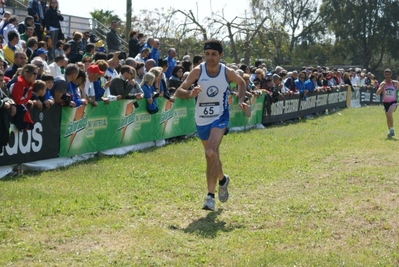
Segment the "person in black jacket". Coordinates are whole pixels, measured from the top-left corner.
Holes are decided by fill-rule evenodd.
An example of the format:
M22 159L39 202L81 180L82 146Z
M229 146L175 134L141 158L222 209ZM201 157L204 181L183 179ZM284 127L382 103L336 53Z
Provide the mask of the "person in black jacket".
M135 58L136 56L139 52L140 47L139 46L139 41L137 37L138 37L139 32L134 30L131 30L129 36L129 57Z
M29 0L27 9L28 13L28 15L32 16L34 19L35 29L35 33L38 39L38 41L42 41L43 37L42 35L43 31L43 27L44 15L45 9L43 9L43 6L41 1L37 0Z
M10 116L14 116L16 113L16 108L15 103L10 96L7 88L4 82L4 74L1 70L0 73L0 153L2 153L3 147L7 145L9 140L9 138Z
M70 51L68 55L67 56L69 60L69 63L74 63L78 62L82 60L82 55L80 49L80 45L83 34L80 32L74 32L73 35L73 39L68 41L67 44L71 45L70 46ZM65 44L64 47L65 49Z
M60 21L63 21L64 19L61 13L58 9L58 1L56 0L51 0L50 5L50 6L46 11L44 15L44 19L46 28L46 31L47 35L50 35L52 46L49 54L49 58L50 60L54 60L54 55L56 47L56 45L59 39L59 36L62 35Z

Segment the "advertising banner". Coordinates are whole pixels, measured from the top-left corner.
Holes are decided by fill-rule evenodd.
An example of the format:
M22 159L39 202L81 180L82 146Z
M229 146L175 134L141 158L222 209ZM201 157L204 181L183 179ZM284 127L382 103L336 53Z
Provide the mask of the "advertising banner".
M281 99L275 103L269 103L265 101L264 115L262 123L272 123L296 118L301 117L312 114L316 112L321 112L327 110L325 109L340 107L346 107L347 93L346 89L341 89L336 91L326 92L311 92L307 94L306 98L299 95L284 96L284 99Z
M63 109L61 118L60 157L71 156L90 152L94 152L152 141L154 141L195 132L194 115L194 105L193 100L178 99L173 103L163 98L159 98L156 100L160 112L153 114L148 114L146 107L146 100L143 99L137 102L139 107L135 108L135 101L129 100L113 101L108 104L104 104L104 102L99 102L97 108L90 105L72 109Z
M30 109L31 118L34 122L33 129L29 130L20 131L12 124L10 128L10 137L9 144L3 149L3 153L0 154L0 166L4 166L14 164L18 164L58 157L59 147L60 123L60 118L61 106L55 105L48 109L42 109L34 108Z
M265 95L250 97L247 103L249 107L250 116L246 116L243 110L239 107L238 102L238 98L230 96L230 104L229 108L230 116L230 120L229 127L237 127L241 126L254 125L262 122L263 110L263 106Z

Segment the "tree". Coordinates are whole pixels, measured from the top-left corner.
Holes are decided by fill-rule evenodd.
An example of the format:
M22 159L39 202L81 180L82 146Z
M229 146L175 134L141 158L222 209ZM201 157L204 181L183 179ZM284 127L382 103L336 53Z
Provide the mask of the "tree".
M394 53L396 48L393 44L398 42L398 34L399 29L397 15L399 12L399 4L397 0L323 0L320 10L320 13L323 18L330 33L334 35L336 44L343 44L351 62L360 64L365 68L376 69L381 66L384 58L388 54L396 56L398 52Z
M260 34L267 39L262 38L264 45L268 40L274 46L275 58L276 63L280 64L284 62L284 55L290 59L295 46L301 43L301 42L314 39L314 35L320 31L320 17L318 13L318 1L312 0L252 0L251 3L253 15L257 17L268 17L270 21L267 28ZM284 48L288 43L288 48Z
M120 19L118 15L114 14L114 11L99 9L101 10L96 9L95 8L93 12L90 12L91 17L96 20L102 24L106 26L109 26L113 20L114 21L121 22L122 20Z

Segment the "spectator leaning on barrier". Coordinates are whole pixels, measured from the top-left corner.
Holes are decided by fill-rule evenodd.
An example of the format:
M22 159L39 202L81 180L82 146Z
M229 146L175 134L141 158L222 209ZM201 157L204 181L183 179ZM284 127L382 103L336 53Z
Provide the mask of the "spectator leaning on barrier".
M33 122L28 109L28 105L34 105L35 103L30 100L32 95L33 84L38 74L38 69L35 65L31 64L27 64L22 68L21 75L17 76L17 81L13 84L12 88L11 93L12 98L17 106L17 111L14 117L14 123L18 130L24 130L29 129L33 126Z
M381 83L376 93L378 95L383 95L383 101L387 124L388 128L388 132L387 137L390 138L395 135L394 126L393 112L397 109L397 90L399 90L399 82L391 79L392 73L390 69L385 69L384 74L385 80Z
M158 112L159 110L157 106L156 99L159 95L159 94L154 91L154 89L153 84L155 80L155 75L151 72L149 72L144 75L142 83L140 85L142 89L144 94L144 98L146 99L146 106L147 110L150 114L154 114Z
M172 87L179 88L182 83L182 77L184 72L184 68L181 66L175 66L172 71L172 74L168 81L168 87Z
M54 99L52 95L51 94L51 90L54 84L54 77L50 74L43 74L41 80L45 82L46 86L46 91L44 96L43 97L43 101L42 101L45 107L48 108L54 104Z
M264 89L269 90L268 82L267 82L264 70L261 68L259 68L255 70L255 79L253 81L254 84L259 84L259 89Z
M139 84L135 82L134 77L135 79L136 73L134 68L128 65L124 65L121 69L121 73L115 78L111 81L110 88L110 93L113 95L121 95L123 99L134 99L141 100L143 92Z
M57 103L63 106L71 107L75 107L77 105L76 104L73 100L73 96L72 94L68 92L68 83L71 82L75 81L79 73L79 70L76 64L68 64L66 68L65 69L65 73L64 77L56 77L54 83L53 87L51 90L52 95L55 101L55 103Z
M82 105L87 105L87 103L88 103L86 99L82 97L80 90L80 86L86 83L86 74L84 70L80 69L78 69L78 74L75 79L75 80L69 82L68 85L67 91L71 94L73 102L77 105L74 107L78 107Z
M305 84L306 73L302 72L298 74L298 79L295 80L295 86L301 96L303 100L306 100L306 96L307 92L305 89L304 82Z
M41 57L36 57L32 59L31 64L33 64L38 67L38 74L36 79L41 79L41 77L45 71L44 70L45 63ZM46 72L49 73L51 72Z
M16 113L16 108L15 103L10 96L8 92L7 88L4 83L4 75L2 71L0 71L0 153L4 152L3 151L3 147L7 145L9 140L9 136L10 130L9 132L10 122L10 116L14 116Z
M296 85L295 86L295 81L298 77L298 72L294 70L290 75L286 75L288 76L286 80L284 82L285 87L289 89L292 92L297 92Z

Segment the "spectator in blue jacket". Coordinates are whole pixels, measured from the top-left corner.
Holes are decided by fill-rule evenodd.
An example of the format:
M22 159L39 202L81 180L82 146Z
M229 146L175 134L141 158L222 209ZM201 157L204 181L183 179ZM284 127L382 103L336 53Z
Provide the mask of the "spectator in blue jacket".
M307 100L306 99L307 90L305 90L305 81L306 73L302 72L298 74L298 79L295 80L295 86L299 93L302 97L303 100Z

